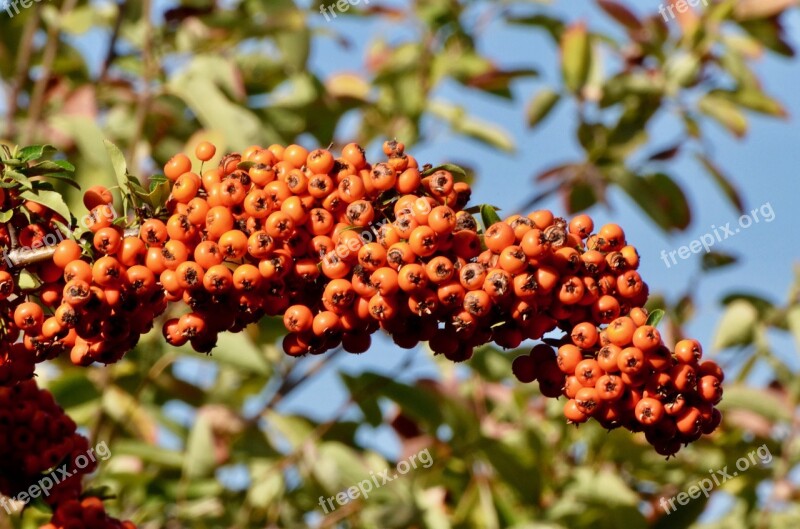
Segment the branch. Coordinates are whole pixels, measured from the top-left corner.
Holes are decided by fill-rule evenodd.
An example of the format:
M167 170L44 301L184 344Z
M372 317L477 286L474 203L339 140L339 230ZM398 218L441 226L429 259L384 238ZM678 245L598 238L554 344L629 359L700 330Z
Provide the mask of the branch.
M112 31L111 37L109 41L108 47L99 78L101 82L105 81L111 65L117 56L116 50L116 46L121 28L122 23L126 10L127 2L122 1L117 3L117 16Z
M57 22L48 28L47 37L47 41L42 60L40 77L37 79L31 98L31 102L29 108L29 119L22 143L25 144L30 144L40 120L43 110L45 93L52 71L52 67L59 47L60 37L60 22ZM59 20L63 19L64 16L74 9L78 0L65 0L61 10Z
M149 112L150 102L151 97L150 92L153 79L152 34L151 10L152 4L151 0L143 0L142 5L143 20L145 25L143 38L142 51L143 73L143 86L139 98L135 118L135 126L131 143L129 147L128 158L132 163L136 164L136 153L137 145L143 134L147 116Z
M49 260L55 252L57 244L38 248L23 247L19 247L16 241L15 229L9 222L8 226L12 241L12 251L4 252L3 259L12 266L25 268L33 264ZM125 237L138 235L139 229L127 229L122 233Z
M7 110L7 117L8 121L7 130L7 137L10 139L14 137L16 133L16 123L15 118L18 108L18 103L19 95L27 79L30 61L33 51L34 37L38 28L40 19L39 14L40 5L37 5L32 14L27 20L25 25L20 43L16 60L17 67L8 97Z

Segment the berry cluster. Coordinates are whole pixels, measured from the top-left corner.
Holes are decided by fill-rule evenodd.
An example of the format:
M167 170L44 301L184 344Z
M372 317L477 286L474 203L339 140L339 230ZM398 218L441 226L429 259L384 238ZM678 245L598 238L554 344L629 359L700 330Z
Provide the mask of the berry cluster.
M76 432L76 425L57 404L49 391L39 389L33 379L8 387L0 387L0 476L0 494L11 497L27 490L55 469L66 463L70 467L66 474L55 474L66 478L55 483L44 500L53 506L66 499L77 498L81 490L81 476L94 471L97 462L87 459L84 469L73 469L70 463L79 456L87 453L89 447L87 439Z
M54 512L51 521L39 529L136 529L136 525L129 521L120 521L107 515L101 499L90 496L79 500L71 500L60 503Z
M721 401L724 375L719 366L712 360L701 361L703 347L694 339L679 340L672 352L663 344L659 331L647 323L647 312L636 307L626 316L618 317L600 331L594 322L582 322L574 327L569 338L558 348L557 353L548 345L537 345L528 355L517 357L513 363L513 372L523 382L538 380L543 394L553 397L567 396L563 414L571 423L580 424L593 417L609 430L621 426L635 432L644 431L646 438L660 455L672 456L680 447L714 431L721 422L721 413L713 406Z

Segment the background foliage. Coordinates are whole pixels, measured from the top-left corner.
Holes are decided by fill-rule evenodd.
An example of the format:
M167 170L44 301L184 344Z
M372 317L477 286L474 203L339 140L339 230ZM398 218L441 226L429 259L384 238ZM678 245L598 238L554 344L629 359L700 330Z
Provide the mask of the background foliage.
M120 2L67 0L37 3L12 18L0 12L0 75L6 95L0 133L8 144L52 143L68 154L83 185L115 183L103 138L122 147L132 171L146 178L174 154L208 138L223 151L276 142L340 146L354 139L373 149L389 136L428 153L442 135L466 140L472 151L440 149L432 163L455 158L469 166L487 151L510 157L531 147L504 122L473 113L477 99L500 101L536 129L567 110L572 115L559 132L575 137L575 157L559 161L539 152L546 164L528 184L530 168L517 165L514 175L480 173L476 187L509 177L526 190L504 204L527 209L545 204L569 213L613 203L612 196L638 206L654 230L687 233L697 212L673 161L689 158L736 212L746 212L748 203L716 148L720 129L735 137L745 137L755 115L786 119L785 103L772 97L770 79L758 76L757 59L773 56L794 62L795 46L783 27L796 2L777 0L726 0L665 20L650 1L646 6L597 0L597 16L582 20L564 13L560 2L420 0L413 2L363 2L326 23L317 5L279 0L230 2ZM466 366L416 360L424 351L405 352L379 341L376 361L346 370L337 355L302 361L284 358L275 346L281 324L268 320L240 335L225 335L211 359L167 347L157 332L147 336L126 360L105 370L79 370L61 364L39 376L96 442L107 441L113 454L93 481L118 497L110 508L146 527L576 528L581 527L797 527L799 474L797 349L800 345L800 275L777 302L739 288L722 299L721 321L708 354L718 353L729 369L721 430L665 462L639 438L619 431L608 434L592 423L577 430L564 424L558 402L546 404L534 388L509 381L512 352L485 347ZM765 443L775 458L769 466L751 469L714 492L665 517L657 504ZM426 447L436 462L382 487L366 501L355 501L324 517L317 502L332 495ZM666 292L653 303L666 308L665 335L679 340L703 301L647 275L652 290ZM488 52L487 26L546 40L526 64L508 65ZM716 252L703 257L703 272L738 266L736 256ZM41 515L32 508L21 518L0 516L0 527L35 527ZM73 211L82 211L77 191L64 188ZM538 78L535 93L521 93L515 86ZM791 268L789 252L767 257ZM331 409L323 391L334 391L340 402ZM331 65L312 59L339 55ZM402 27L396 35L373 28ZM782 244L791 245L796 236L786 232Z

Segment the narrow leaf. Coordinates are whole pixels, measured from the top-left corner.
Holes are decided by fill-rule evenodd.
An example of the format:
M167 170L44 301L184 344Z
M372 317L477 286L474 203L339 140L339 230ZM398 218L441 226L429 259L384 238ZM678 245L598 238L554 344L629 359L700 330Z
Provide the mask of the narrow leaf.
M534 127L544 121L560 100L560 94L550 88L545 88L536 95L531 101L527 111L528 125Z
M713 179L718 186L741 215L745 212L743 200L739 192L733 184L717 165L704 155L698 154L696 157Z
M665 311L661 309L654 309L649 315L646 324L650 326L657 327L665 315Z
M561 39L562 73L566 87L574 93L578 93L586 83L591 69L591 48L590 37L585 23L581 22L570 26L564 32Z

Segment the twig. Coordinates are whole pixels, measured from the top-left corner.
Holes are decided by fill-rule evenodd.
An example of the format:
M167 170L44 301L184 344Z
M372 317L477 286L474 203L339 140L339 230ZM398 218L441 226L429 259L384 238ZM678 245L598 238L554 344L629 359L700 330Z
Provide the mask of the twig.
M153 77L152 36L151 8L152 4L152 0L143 0L142 4L142 8L144 27L142 50L143 74L143 85L138 100L135 118L135 126L127 157L132 163L136 164L136 152L137 146L143 134L147 115L149 111L151 95L150 94Z
M111 65L117 57L116 46L121 28L122 23L126 10L127 2L123 1L117 2L117 14L108 47L99 78L100 82L105 81Z
M38 248L20 247L17 242L16 229L11 223L7 224L11 241L11 251L4 253L3 258L5 260L15 267L25 267L40 262L49 260L55 252L57 244ZM128 229L124 231L124 236L137 236L140 230L136 229Z
M8 97L7 110L7 138L12 139L16 133L16 122L15 117L18 107L19 94L26 82L28 75L28 71L33 50L33 40L39 25L40 18L39 13L40 7L38 3L32 14L27 20L24 28L17 55L16 62L17 67Z
M57 22L48 28L46 44L41 65L41 73L34 86L29 109L29 119L22 143L29 144L39 123L44 106L44 101L45 91L52 72L52 67L58 50L60 38L60 22ZM78 0L65 0L61 10L59 20L63 20L64 16L74 9Z

